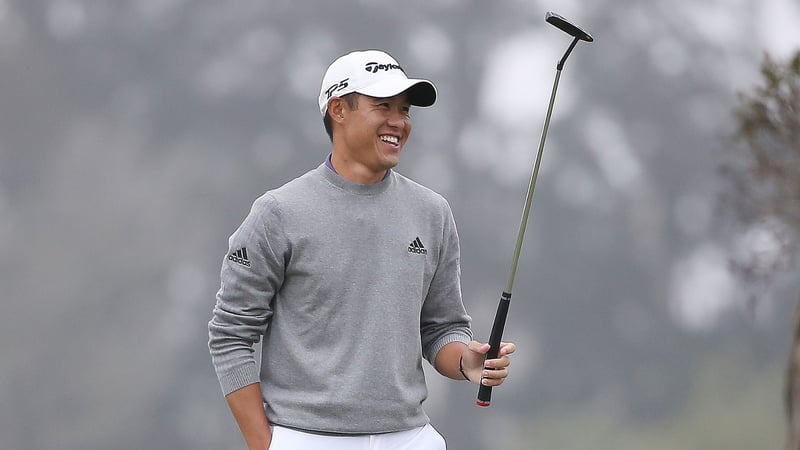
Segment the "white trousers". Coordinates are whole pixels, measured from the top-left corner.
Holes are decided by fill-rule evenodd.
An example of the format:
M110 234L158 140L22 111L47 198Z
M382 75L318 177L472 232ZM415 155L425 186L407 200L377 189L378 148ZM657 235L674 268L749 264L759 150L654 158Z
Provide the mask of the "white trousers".
M313 434L278 426L272 426L272 440L269 450L446 450L445 439L429 424L425 426L405 431L370 435L346 436Z

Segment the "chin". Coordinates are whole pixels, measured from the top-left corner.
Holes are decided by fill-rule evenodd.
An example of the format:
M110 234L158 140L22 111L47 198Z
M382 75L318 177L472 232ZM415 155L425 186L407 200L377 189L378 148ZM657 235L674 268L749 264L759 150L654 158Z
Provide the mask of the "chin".
M393 168L399 164L399 157L395 157L393 158L386 158L383 163L384 163L385 169L389 169Z
M380 159L380 163L388 168L394 167L399 163L400 157L400 150L392 153L384 153Z

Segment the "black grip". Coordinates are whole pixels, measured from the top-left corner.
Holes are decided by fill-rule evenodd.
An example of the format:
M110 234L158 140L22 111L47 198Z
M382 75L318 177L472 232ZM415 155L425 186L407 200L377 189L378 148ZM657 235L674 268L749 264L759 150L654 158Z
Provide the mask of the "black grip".
M485 359L496 359L498 355L511 299L511 293L504 291L501 296L490 335L489 342L490 348ZM492 387L481 384L477 396L476 405L483 407L489 407L491 403L491 399Z

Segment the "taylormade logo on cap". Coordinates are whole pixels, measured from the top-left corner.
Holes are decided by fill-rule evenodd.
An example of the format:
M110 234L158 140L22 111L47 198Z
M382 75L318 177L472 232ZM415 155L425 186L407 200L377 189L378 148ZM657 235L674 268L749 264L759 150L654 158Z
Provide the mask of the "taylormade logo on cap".
M431 106L436 100L436 89L432 82L424 79L416 79L408 78L405 72L398 62L387 53L377 50L353 51L338 58L329 66L324 76L319 97L320 112L324 116L327 111L328 100L333 97L340 97L353 92L379 98L392 97L407 91L410 104L417 106Z
M397 64L380 64L376 62L370 62L365 65L365 70L372 73L376 73L380 70L386 70L386 71L390 70L397 69L402 71L402 68Z

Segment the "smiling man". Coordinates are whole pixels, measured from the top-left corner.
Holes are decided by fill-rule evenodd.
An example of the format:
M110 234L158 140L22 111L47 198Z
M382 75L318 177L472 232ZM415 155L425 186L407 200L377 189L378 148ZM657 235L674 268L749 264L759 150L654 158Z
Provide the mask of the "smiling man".
M472 340L470 321L461 299L459 242L452 213L445 198L393 171L412 130L410 107L433 105L437 95L431 81L408 78L399 64L385 52L371 50L348 53L334 61L325 73L318 102L333 149L320 166L257 199L246 219L231 237L222 268L220 289L209 327L209 349L224 395L250 449L401 450L445 450L444 438L432 427L421 405L428 395L421 361L426 358L443 376L497 387L507 377L513 343L503 343L498 358L484 361L489 346ZM258 368L252 346L263 338L261 364Z

